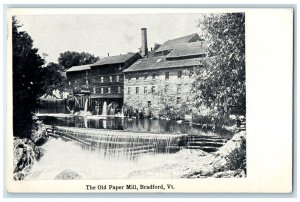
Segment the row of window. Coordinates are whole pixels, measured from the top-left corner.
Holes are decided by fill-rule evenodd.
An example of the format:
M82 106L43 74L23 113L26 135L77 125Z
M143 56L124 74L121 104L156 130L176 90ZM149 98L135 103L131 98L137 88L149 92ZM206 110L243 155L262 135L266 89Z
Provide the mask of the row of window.
M109 82L119 82L120 81L120 77L121 76L117 75L116 75L114 80L113 77L114 76L108 76ZM100 82L103 83L106 77L102 76L100 78Z
M177 78L182 78L182 71L178 71L177 74ZM169 72L165 72L165 80L169 80ZM128 80L132 80L130 79L135 78L137 80L139 80L140 77L139 76L133 77L132 78L129 76ZM155 79L157 75L154 73L153 72L152 76L153 81ZM145 81L148 77L148 75L144 75L144 79Z
M115 78L115 82L119 82L120 80L120 78L118 74ZM109 82L113 82L113 76L109 76ZM101 83L104 83L104 78L102 75L100 78ZM89 81L90 80L86 79L86 85L89 85ZM74 83L77 84L78 82L76 79ZM71 81L69 81L69 85L71 85Z
M108 81L111 82L118 82L120 81L120 77L121 76L117 75L116 75L114 80L113 77L114 76L108 76ZM105 76L101 76L100 78L100 82L103 83L105 82L103 81L107 81ZM178 71L177 74L177 78L181 78L182 76L182 71ZM169 80L169 72L165 72L165 80ZM157 75L154 72L152 75L152 79L154 80L155 79ZM145 81L148 77L148 75L145 75L144 77ZM135 79L138 80L139 80L139 76L136 76ZM87 79L86 82L87 86L89 83L89 82ZM71 82L69 82L69 85L71 85ZM77 81L74 82L77 83ZM130 77L129 80L131 79Z
M111 87L107 87L95 88L94 86L93 91L94 94L98 93L103 94L108 94L112 93L112 91ZM120 86L118 86L117 91L117 93L122 93L122 87Z
M183 85L179 84L177 86L177 93L181 93L181 86ZM135 92L135 94L139 94L140 92L140 88L142 87L135 87ZM169 92L169 85L165 85L165 87L164 92L167 93ZM155 93L155 86L151 86L151 91L149 92L154 93ZM148 91L146 90L148 89L146 85L145 87L143 87L144 90L143 91L145 95ZM134 87L128 87L128 94L131 94L131 88L134 88Z

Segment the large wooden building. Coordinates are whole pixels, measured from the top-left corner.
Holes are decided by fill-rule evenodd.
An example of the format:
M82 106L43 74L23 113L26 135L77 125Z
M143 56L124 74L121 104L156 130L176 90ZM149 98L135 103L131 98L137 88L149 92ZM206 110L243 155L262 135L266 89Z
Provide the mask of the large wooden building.
M67 79L68 77L69 88L73 94L79 100L80 106L83 110L86 100L88 100L88 110L95 114L101 114L102 112L104 102L106 102L106 105L115 111L120 111L123 104L124 86L124 77L122 71L126 69L142 56L138 53L127 53L129 54L119 55L101 58L100 60L93 64L88 65L76 66L72 67L66 71Z

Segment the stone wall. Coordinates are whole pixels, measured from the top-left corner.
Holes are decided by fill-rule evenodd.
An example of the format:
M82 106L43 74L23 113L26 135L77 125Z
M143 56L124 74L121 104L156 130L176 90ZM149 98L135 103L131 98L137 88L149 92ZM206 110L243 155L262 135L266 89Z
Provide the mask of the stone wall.
M166 107L173 109L178 110L184 105L191 106L192 99L191 95L191 91L193 80L189 73L191 69L187 68L173 68L171 69L164 69L152 71L142 72L126 73L124 83L124 102L126 106L131 106L135 109L147 109L150 107L152 112L157 115L162 110ZM178 72L181 71L181 78L178 77ZM169 78L166 78L166 73L169 73ZM155 90L152 93L152 88Z

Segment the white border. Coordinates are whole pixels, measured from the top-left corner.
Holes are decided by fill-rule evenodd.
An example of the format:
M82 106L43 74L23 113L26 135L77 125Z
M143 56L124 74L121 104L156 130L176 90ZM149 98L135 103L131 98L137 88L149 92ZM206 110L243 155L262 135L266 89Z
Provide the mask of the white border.
M176 192L265 192L277 192L286 193L291 191L292 145L292 77L292 30L291 11L281 11L278 9L269 10L263 9L233 9L246 12L246 44L247 114L248 177L245 179L221 179L189 180L172 180L172 182L178 184ZM38 192L51 192L55 191L72 192L83 192L82 184L88 183L83 181L77 182L43 181L19 182L11 181L11 153L9 151L7 158L10 162L7 165L8 176L7 181L9 190L15 190L28 192L39 189ZM7 150L12 151L11 142L12 138L7 138L8 141ZM151 9L151 12L174 12L166 9L157 9L161 11L155 11ZM8 111L11 115L11 102L8 102L9 106ZM197 9L188 9L189 12L200 11ZM181 9L176 9L176 12L188 12ZM110 13L121 11L113 8ZM112 180L118 184L124 183L118 180ZM8 121L8 128L11 128L11 121ZM88 13L97 11L90 9ZM141 8L133 11L140 12ZM280 90L280 97L278 97L278 90ZM8 57L8 66L11 61ZM67 10L69 14L74 11ZM232 11L232 9L225 9L227 11ZM127 179L125 183L131 183ZM79 8L78 12L84 11ZM22 9L22 14L26 14ZM48 13L44 9L43 13ZM12 120L10 116L7 120ZM167 184L171 181L167 179ZM7 72L10 73L9 67ZM225 12L223 8L221 12ZM10 89L7 93L11 93ZM135 182L140 180L132 180ZM35 8L35 13L38 12Z

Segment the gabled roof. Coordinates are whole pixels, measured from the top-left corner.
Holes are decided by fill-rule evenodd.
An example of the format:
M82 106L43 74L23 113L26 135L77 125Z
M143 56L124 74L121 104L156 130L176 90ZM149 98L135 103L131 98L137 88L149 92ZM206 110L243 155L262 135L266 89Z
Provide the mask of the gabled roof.
M160 52L173 49L174 47L174 45L178 45L179 44L192 42L199 41L200 39L199 35L196 33L182 37L177 38L170 40L167 41L160 46L155 52Z
M68 72L82 71L91 69L90 65L83 65L79 66L74 66L70 68L67 70L65 71Z
M163 69L173 68L182 67L191 67L198 66L203 64L203 61L207 58L194 58L190 59L172 60L166 60L166 56L159 56L155 57L142 59L140 59L137 61L127 69L123 71L125 73L141 71L145 71Z
M183 67L188 67L201 66L206 59L203 54L206 54L207 42L200 39L198 34L194 34L183 37L182 37L165 42L156 52L160 52L166 48L169 48L165 50L170 50L170 53L168 55L156 56L140 59L137 61L127 69L122 72L126 72L124 73L139 71L145 71L161 69ZM165 48L160 48L165 45Z
M129 53L127 54L120 55L105 57L100 59L100 60L95 63L90 66L92 67L106 65L110 64L114 64L125 63L125 62L133 57L139 53Z
M207 42L203 41L197 41L199 42L184 43L176 45L174 45L174 49L165 57L168 59L173 58L177 58L189 56L197 56L203 54L205 54L207 49Z

